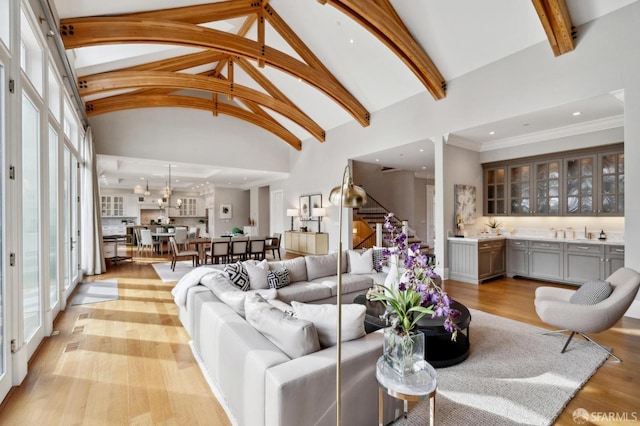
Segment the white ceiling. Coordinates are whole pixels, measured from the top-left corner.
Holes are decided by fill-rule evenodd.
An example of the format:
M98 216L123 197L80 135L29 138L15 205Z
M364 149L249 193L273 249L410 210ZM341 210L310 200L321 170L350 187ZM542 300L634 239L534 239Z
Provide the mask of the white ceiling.
M447 82L547 39L531 1L495 0L390 0L413 36L429 55ZM328 4L322 5L316 0L270 0L270 4L346 88L371 113L427 90L402 62L370 33ZM525 134L541 134L558 129L567 129L579 122L608 119L621 115L622 107L611 95L597 99L496 123L491 123L472 129L452 131L471 148L481 151L509 144L526 143ZM125 45L84 47L67 53L79 76L107 71L193 52L196 49L159 45ZM354 119L325 95L289 75L269 67L260 70L300 108L327 131ZM116 0L110 1L52 0L60 18L118 14L206 3L211 1L177 0ZM200 184L246 187L283 178L282 174L277 174L177 164L171 171L188 189ZM168 171L168 162L144 162L98 155L99 171L104 174L110 186L131 188L144 177L149 179L150 186L163 187L160 168ZM431 174L433 166L432 147L428 140L404 147L364 156L358 160L372 162L377 159L386 166L400 168ZM577 26L639 0L567 0L573 23ZM268 44L294 57L298 57L283 39L267 25L266 38ZM305 130L283 117L275 117L302 141L312 137ZM243 20L236 19L207 25L225 31L236 32ZM235 66L235 82L264 91L239 69ZM578 110L584 112L579 118L565 112Z

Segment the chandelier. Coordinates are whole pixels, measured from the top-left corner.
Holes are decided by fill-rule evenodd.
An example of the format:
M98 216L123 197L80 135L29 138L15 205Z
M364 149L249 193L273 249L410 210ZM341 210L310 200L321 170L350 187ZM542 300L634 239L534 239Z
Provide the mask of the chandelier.
M171 200L172 191L171 188L171 164L169 164L169 178L162 197L157 200L158 207L162 210L166 208L172 208L179 209L182 204L182 200L177 198L176 202L176 206L172 205ZM165 200L167 204L165 206ZM148 184L147 189L148 191Z

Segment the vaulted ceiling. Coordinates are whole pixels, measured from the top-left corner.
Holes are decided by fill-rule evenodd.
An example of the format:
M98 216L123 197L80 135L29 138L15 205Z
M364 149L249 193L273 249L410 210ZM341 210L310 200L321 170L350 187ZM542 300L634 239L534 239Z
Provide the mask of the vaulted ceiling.
M371 119L371 113L422 91L428 91L436 103L447 96L447 81L544 40L549 44L550 54L562 55L576 48L574 27L630 3L635 0L492 0L488 2L461 1L387 0L239 0L216 1L181 0L88 2L79 0L53 0L60 22L59 32L76 73L78 87L89 117L132 108L175 107L210 111L213 119L223 114L269 131L296 150L301 150L306 140L325 141L327 130L350 120L367 127Z

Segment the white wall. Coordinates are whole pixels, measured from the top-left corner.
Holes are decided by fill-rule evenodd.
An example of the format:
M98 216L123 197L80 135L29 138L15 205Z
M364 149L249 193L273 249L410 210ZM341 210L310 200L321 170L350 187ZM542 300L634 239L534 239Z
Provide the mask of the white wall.
M210 112L180 108L147 108L121 111L94 116L90 119L93 130L97 153L102 154L159 160L211 165L225 167L284 172L288 170L288 151L293 149L286 143L256 126L248 125L245 121L222 115L215 117Z

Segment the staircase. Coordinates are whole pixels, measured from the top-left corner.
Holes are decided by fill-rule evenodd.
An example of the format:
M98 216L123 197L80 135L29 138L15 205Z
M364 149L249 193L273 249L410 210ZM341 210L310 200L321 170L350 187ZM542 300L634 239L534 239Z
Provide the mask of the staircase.
M357 231L354 234L354 249L374 247L376 240L376 223L384 224L385 218L389 211L367 193L367 203L362 207L353 209L353 215L354 227ZM420 244L420 248L424 250L428 249L428 245L422 243L415 233L415 231L409 226L407 230L407 247L415 243ZM382 230L383 234L382 239L383 246L388 245L389 236L389 232L383 228ZM402 229L402 220L394 216L394 223L397 228Z

